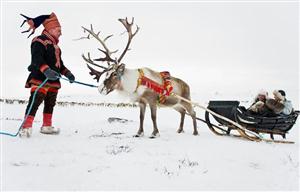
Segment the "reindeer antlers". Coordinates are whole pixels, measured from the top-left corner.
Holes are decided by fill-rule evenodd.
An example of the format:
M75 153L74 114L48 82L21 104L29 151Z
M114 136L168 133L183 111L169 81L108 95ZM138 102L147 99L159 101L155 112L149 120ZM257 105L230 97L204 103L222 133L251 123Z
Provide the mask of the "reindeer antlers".
M106 69L102 71L101 72L94 69L87 64L87 66L90 70L89 74L92 76L95 75L94 79L98 80L96 81L99 82L99 80L102 74L108 71L108 69Z
M105 57L103 57L96 59L91 60L90 55L88 52L88 58L84 56L84 53L82 56L84 60L88 63L101 68L105 70L101 72L94 69L88 65L88 68L91 70L90 75L94 75L97 77L93 78L97 80L98 83L101 75L107 71L108 71L108 68L95 63L94 61L108 62L107 63L109 67L111 62L115 65L119 65L119 64L129 48L132 38L136 35L139 30L139 26L135 26L137 27L136 31L132 34L132 28L134 20L134 18L133 17L131 23L129 23L127 17L124 19L118 19L123 25L125 27L128 34L128 41L125 48L122 53L120 57L118 58L113 59L111 58L112 54L116 53L118 50L112 51L109 50L105 43L109 38L113 36L112 34L108 36L102 40L99 36L100 32L96 33L94 32L92 24L90 29L83 27L84 31L89 33L87 37L82 37L76 40L86 39L90 39L92 35L96 40L100 42L100 43L104 49L105 50L103 50L99 48L97 49L103 53L104 53Z
M99 50L105 54L105 57L103 58L95 59L95 61L107 61L108 63L109 66L110 64L110 62L115 62L115 60L111 58L111 56L112 54L117 52L118 51L111 52L107 47L105 43L106 40L113 36L114 35L110 35L108 36L103 40L102 41L100 37L99 36L100 32L99 32L96 34L93 29L92 25L91 24L91 29L86 29L88 28L82 27L82 28L89 33L87 37L85 38L90 39L90 35L91 35L97 40L98 40L105 50L99 49L97 50Z
M94 79L96 79L98 83L101 76L101 75L108 71L108 68L98 64L93 61L108 61L107 62L109 66L110 64L110 62L114 62L114 61L110 56L110 55L115 52L110 52L104 42L111 36L106 37L103 41L99 38L99 36L100 32L99 32L96 34L93 29L93 27L91 24L91 29L88 29L84 27L81 27L84 29L84 33L86 31L89 33L87 37L82 37L76 40L86 39L90 39L91 35L101 43L105 50L105 51L101 49L97 49L99 50L105 54L105 57L103 58L96 59L92 60L90 56L90 54L88 51L88 58L83 54L82 53L82 58L88 63L103 69L105 70L99 71L98 71L94 69L87 64L87 66L90 70L89 74L92 76L95 75Z
M97 64L91 60L93 59L90 58L90 54L88 51L88 57L87 59L83 53L82 55L83 59L88 63L89 63L95 66L99 67L103 69L108 69L108 68Z
M139 30L139 27L136 25L137 28L135 32L132 34L132 27L134 20L134 18L132 18L132 22L130 24L128 21L127 16L126 19L118 19L124 26L126 29L128 33L128 41L126 46L124 50L118 60L118 62L119 64L129 48L129 46L133 37L134 37Z
M94 69L87 64L87 66L90 70L89 74L92 76L95 75L94 79L98 80L96 81L99 82L99 80L102 74L108 71L108 68L105 67L97 64L92 61L90 57L90 53L88 53L88 58L85 57L83 53L82 55L83 59L88 63L94 65L103 69L105 70L101 71L98 71Z

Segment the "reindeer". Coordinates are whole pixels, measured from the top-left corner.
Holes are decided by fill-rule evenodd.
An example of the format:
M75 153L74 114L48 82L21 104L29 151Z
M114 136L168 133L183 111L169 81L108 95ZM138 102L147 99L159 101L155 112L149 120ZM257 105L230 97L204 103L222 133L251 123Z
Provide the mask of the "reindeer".
M102 40L99 36L100 32L95 33L92 24L90 29L83 27L84 32L88 32L88 36L79 39L94 37L101 44L104 49L99 49L105 56L98 59L91 59L89 52L87 58L83 53L82 55L83 59L87 62L87 66L90 70L89 74L95 78L98 83L102 74L106 74L104 81L99 85L98 89L100 93L106 95L115 90L130 97L133 102L138 102L140 109L140 124L137 132L136 137L140 137L144 135L144 129L143 127L146 105L149 104L151 112L151 116L153 123L153 131L150 138L154 138L159 136L159 132L156 119L157 109L157 98L159 97L163 98L164 102L159 104L162 106L172 107L180 113L181 117L179 128L176 132L180 133L184 132L183 128L186 111L192 118L193 122L193 135L198 135L196 119L196 114L191 104L176 97L175 94L176 94L186 99L190 100L190 89L187 83L175 77L170 76L166 78L163 78L162 73L157 72L148 68L134 69L130 69L126 68L124 63L121 62L124 56L129 49L131 41L140 29L136 25L136 31L132 33L132 26L134 22L134 17L130 23L127 18L125 19L118 19L126 29L128 36L127 44L121 55L113 60L112 55L118 51L110 51L105 43L112 35L108 36ZM95 62L95 61L106 62L108 66L106 67ZM169 87L173 88L173 90L169 90L163 86L166 81ZM96 66L102 69L102 71L94 69L90 65Z

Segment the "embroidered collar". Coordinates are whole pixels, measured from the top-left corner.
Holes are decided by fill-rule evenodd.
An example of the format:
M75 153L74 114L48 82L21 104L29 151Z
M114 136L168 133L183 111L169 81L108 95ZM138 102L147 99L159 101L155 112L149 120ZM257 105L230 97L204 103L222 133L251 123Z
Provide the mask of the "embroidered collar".
M142 69L138 69L139 75L139 77L137 81L137 86L135 92L136 92L139 86L142 85L143 85L150 89L159 94L162 94L164 90L164 86L145 76L143 71Z
M137 85L135 91L136 93L138 88L141 85L143 85L152 90L158 94L158 96L157 100L158 104L164 104L166 100L166 97L171 95L173 88L170 77L170 73L166 71L162 72L160 72L160 75L163 80L163 84L161 85L153 80L146 77L142 69L138 69L139 75L139 77L137 81Z
M51 35L50 34L48 31L44 30L43 30L42 34L46 35L54 44L58 44L59 40Z

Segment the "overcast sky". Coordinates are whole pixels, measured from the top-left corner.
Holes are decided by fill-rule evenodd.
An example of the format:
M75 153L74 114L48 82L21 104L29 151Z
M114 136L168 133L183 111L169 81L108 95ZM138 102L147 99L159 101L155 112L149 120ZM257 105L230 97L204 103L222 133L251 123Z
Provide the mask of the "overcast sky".
M190 83L200 91L202 86L217 90L227 88L248 89L248 87L267 88L276 88L299 92L299 62L298 58L299 48L299 16L298 3L290 1L285 3L266 1L262 3L256 2L219 2L194 2L160 3L156 2L140 3L132 2L122 3L118 2L110 3L97 2L47 3L34 2L30 3L16 2L3 2L1 14L2 53L1 62L1 85L3 97L9 97L28 96L30 91L24 88L25 82L28 75L27 67L30 63L30 45L32 37L27 40L27 34L20 33L28 27L19 28L23 20L19 13L34 17L55 12L62 25L62 34L60 41L64 63L74 74L77 80L89 83L95 83L89 75L86 67L81 57L82 53L92 52L92 57L99 57L100 53L96 50L99 45L95 40L72 41L84 35L81 26L87 26L91 24L104 35L114 34L113 38L107 44L113 50L117 49L122 50L126 43L126 36L119 36L125 29L116 19L135 16L135 22L141 29L132 41L131 50L122 61L130 68L134 68L146 66L159 71L167 70ZM60 94L92 94L96 91L85 87L73 85L63 82L63 88ZM39 35L43 29L42 25L34 35Z

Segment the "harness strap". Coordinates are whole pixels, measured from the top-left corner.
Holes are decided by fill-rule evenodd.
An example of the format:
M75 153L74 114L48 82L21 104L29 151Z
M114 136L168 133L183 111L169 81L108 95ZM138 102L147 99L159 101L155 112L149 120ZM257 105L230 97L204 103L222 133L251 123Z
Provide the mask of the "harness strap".
M140 85L144 85L148 88L159 94L158 99L158 103L164 103L166 100L166 96L169 96L173 89L172 85L171 84L170 76L169 72L161 72L160 74L163 80L163 85L160 85L160 84L145 76L144 73L142 69L138 69L139 75L139 77L137 81L137 84L136 88L134 92L137 92L137 90Z
M144 73L142 69L138 69L139 74L139 78L137 80L137 85L135 90L134 93L136 93L138 88L141 84L142 82L142 78L144 75Z

